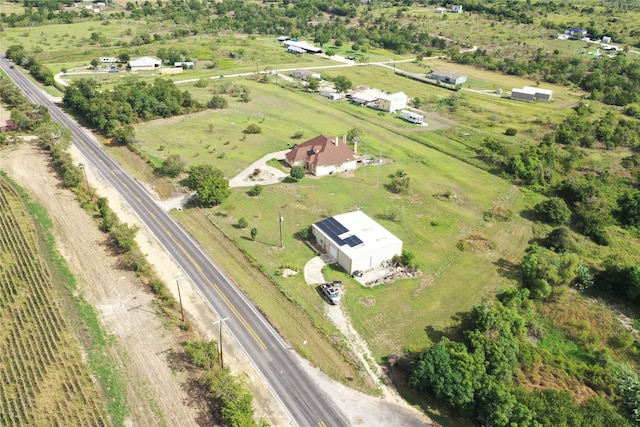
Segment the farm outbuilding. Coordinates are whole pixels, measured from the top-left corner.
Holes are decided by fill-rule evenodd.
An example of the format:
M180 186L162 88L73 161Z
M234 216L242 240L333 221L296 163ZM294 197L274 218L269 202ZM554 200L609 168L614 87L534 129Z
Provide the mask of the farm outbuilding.
M287 40L283 42L284 47L287 47L290 52L292 47L297 48L309 53L322 53L322 49L312 45L305 41L291 40Z
M149 57L145 56L129 62L130 67L132 72L139 71L152 71L157 70L161 68L162 61Z
M357 270L364 271L378 267L385 261L390 261L395 255L401 255L403 242L363 212L359 210L352 212L346 213L327 218L312 225L312 231L318 245L333 258L350 274Z
M427 75L427 78L449 84L457 85L462 84L466 82L468 78L466 75L461 75L457 73L448 71L439 70L435 70Z
M521 89L515 88L511 90L511 99L529 101L539 100L550 101L552 100L553 92L552 90L544 89L529 86L525 86Z

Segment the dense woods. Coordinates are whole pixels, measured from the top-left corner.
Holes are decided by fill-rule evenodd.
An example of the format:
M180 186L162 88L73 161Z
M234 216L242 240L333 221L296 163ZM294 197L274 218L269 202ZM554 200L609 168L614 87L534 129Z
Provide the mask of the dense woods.
M103 132L110 137L115 137L125 143L131 142L133 135L132 124L155 118L169 117L199 110L204 107L192 99L189 91L180 91L173 82L165 79L158 78L153 83L137 82L126 83L115 87L112 91L98 91L98 84L93 79L80 79L65 89L64 102L77 114L82 117L93 127Z

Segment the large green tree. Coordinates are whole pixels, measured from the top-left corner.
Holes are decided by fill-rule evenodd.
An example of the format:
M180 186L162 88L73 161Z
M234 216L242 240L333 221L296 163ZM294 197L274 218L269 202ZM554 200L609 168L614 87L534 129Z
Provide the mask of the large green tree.
M222 171L208 164L192 166L189 170L189 174L186 180L186 184L190 189L195 190L199 201L203 204L208 205L216 205L222 203L230 194L229 183Z

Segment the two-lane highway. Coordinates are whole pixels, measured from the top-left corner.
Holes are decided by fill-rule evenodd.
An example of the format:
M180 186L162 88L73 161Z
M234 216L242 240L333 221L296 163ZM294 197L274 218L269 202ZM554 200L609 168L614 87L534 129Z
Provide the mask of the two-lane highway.
M128 175L125 170L107 154L94 137L68 116L17 69L9 69L10 63L5 59L0 59L0 65L21 90L35 103L46 106L55 121L69 128L73 135L75 144L85 158L119 193L177 263L220 318L228 318L224 325L245 352L290 416L293 423L300 426L345 426L349 424L342 412L304 371L290 348L248 299L191 237L156 203L139 183Z

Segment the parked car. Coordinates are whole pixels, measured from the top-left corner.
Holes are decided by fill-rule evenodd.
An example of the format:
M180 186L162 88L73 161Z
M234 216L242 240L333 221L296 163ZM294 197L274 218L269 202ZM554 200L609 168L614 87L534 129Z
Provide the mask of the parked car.
M340 295L339 291L330 284L329 283L325 283L320 286L320 287L323 293L329 300L333 305L336 305L340 303Z

